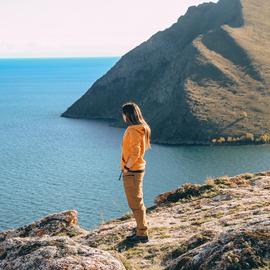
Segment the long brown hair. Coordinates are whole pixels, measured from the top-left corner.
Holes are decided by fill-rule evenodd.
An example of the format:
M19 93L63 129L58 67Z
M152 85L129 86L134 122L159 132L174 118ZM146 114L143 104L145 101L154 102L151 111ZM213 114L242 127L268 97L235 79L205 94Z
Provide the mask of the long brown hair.
M151 148L150 139L151 135L151 131L150 127L145 120L142 114L141 110L137 104L133 102L128 102L122 105L122 110L123 114L125 114L128 126L129 125L137 125L141 124L144 125L146 133L146 150Z

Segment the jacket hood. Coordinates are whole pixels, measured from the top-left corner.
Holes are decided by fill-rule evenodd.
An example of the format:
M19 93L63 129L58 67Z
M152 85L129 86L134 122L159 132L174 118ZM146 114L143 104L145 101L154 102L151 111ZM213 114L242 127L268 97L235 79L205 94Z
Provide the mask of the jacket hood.
M127 128L132 129L134 129L140 133L142 134L140 135L144 135L145 131L145 129L144 125L131 125Z

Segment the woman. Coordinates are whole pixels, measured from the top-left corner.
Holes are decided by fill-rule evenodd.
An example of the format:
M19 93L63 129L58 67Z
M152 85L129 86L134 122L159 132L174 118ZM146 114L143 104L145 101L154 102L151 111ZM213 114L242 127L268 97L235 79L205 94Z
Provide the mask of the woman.
M121 151L122 150L121 168L123 175L123 180L124 188L129 207L130 207L133 213L137 226L134 234L127 237L127 241L135 243L142 242L148 242L148 228L146 218L146 209L144 204L142 186L146 162L144 158L145 151L151 147L150 142L151 129L144 119L138 105L133 102L127 102L122 107L122 115L124 121L128 126L123 136Z

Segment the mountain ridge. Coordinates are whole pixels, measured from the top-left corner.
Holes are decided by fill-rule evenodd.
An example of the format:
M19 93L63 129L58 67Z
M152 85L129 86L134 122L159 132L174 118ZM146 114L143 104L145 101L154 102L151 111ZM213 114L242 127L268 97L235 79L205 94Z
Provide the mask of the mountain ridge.
M112 126L124 127L120 115L121 104L131 100L137 102L141 107L144 115L152 129L152 141L157 143L182 144L207 143L214 137L241 136L249 132L258 137L270 129L270 121L267 116L270 111L267 105L270 100L269 84L270 80L270 70L267 66L270 61L257 55L256 46L263 49L263 40L254 44L253 33L255 27L259 27L266 39L265 44L270 44L267 14L270 10L270 5L260 0L254 4L244 0L221 0L217 3L205 3L196 7L192 7L170 27L153 35L147 40L126 54L103 76L96 81L85 94L68 108L61 116L65 117L110 119ZM258 12L265 15L266 24L261 23L257 16Z

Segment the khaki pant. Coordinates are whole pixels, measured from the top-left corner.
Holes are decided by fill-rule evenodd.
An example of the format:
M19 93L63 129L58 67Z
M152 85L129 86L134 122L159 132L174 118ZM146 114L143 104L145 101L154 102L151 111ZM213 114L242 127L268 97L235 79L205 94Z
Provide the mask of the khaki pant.
M143 179L145 172L140 173L136 172L128 172L123 174L123 180L124 188L128 204L133 213L133 215L137 224L136 234L139 236L144 236L148 235L148 230L146 218L146 209L143 200L143 194L142 187Z

